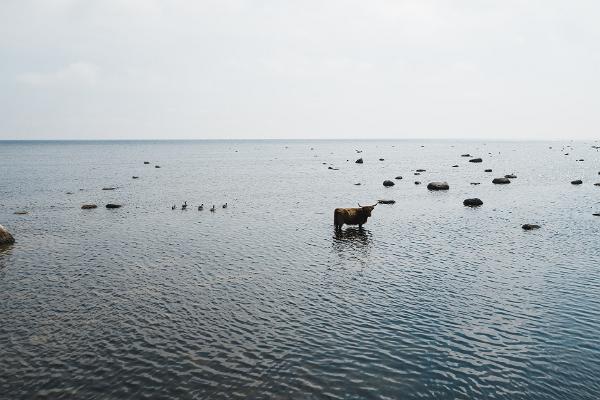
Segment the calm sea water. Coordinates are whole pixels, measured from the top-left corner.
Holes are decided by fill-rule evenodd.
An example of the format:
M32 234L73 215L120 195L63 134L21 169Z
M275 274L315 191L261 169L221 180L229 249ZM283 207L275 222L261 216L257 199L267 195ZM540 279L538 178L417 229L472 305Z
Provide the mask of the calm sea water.
M589 143L500 143L412 141L221 141L213 142L0 142L0 222L16 236L17 244L0 249L0 399L199 399L203 398L310 399L597 399L600 392L600 218L591 214L600 211L600 153ZM378 205L363 231L347 228L337 236L333 228L333 208L373 202L380 198L396 199L396 205ZM428 192L425 184L438 179L450 182L449 192ZM519 176L509 185L492 185L491 179L511 173ZM463 199L478 196L485 204L476 210L462 206ZM403 175L393 188L384 188L381 181ZM483 164L469 163L462 153L483 157ZM540 231L522 231L523 223L541 224ZM98 210L80 210L84 203L99 204ZM108 202L124 204L120 210L103 208ZM186 201L191 207L186 211L170 209ZM570 185L573 179L583 179L583 186ZM420 176L413 175L416 168L427 169ZM361 155L365 161L361 166L353 161Z

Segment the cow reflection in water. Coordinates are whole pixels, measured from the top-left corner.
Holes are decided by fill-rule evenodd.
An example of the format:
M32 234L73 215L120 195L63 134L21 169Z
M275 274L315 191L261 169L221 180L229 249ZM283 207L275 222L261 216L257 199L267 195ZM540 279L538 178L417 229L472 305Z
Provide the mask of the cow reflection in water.
M348 228L345 230L336 230L332 245L335 251L344 259L362 260L370 257L370 249L372 245L372 236L369 230L361 228Z

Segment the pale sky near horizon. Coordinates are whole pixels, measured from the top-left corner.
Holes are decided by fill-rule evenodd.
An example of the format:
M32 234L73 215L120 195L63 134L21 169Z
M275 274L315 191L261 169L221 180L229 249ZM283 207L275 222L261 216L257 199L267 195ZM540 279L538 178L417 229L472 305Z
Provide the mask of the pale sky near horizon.
M0 0L0 139L358 138L599 139L600 127L600 2L592 1L375 0L369 1L339 0L322 1L180 0Z

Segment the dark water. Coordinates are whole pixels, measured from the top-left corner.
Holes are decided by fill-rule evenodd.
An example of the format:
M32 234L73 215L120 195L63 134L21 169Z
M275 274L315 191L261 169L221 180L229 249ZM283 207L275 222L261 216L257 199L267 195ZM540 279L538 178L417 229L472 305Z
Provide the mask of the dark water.
M248 142L0 143L0 222L16 236L17 244L0 250L0 398L5 399L195 399L199 398L326 399L596 399L600 390L600 218L591 214L600 211L600 154L587 143L506 143L384 141ZM352 228L333 234L333 208L373 202L380 198L395 198L396 205L378 205L363 232ZM447 192L427 192L427 182L446 179L452 188ZM509 186L491 185L492 178L512 172L518 176ZM485 204L477 209L462 207L466 197L480 197ZM393 188L384 188L381 181L403 175ZM461 153L483 157L483 164L471 164ZM171 211L171 205L187 201L192 209ZM523 223L541 224L541 230L524 232ZM122 209L108 210L103 207L108 202L124 204ZM100 205L97 210L79 210L86 202ZM353 163L362 148L363 166ZM570 185L573 179L583 179L583 186ZM414 177L416 168L428 170Z

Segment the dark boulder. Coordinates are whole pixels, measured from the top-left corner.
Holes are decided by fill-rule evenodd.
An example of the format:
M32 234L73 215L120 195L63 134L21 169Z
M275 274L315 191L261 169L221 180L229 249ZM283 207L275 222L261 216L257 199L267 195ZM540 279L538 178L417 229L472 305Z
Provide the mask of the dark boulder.
M483 160L480 158L475 158L470 160L469 161L469 162L474 163L481 163Z
M363 160L364 159L360 158L356 160L355 163L359 164L363 164Z
M433 191L449 190L449 186L447 182L431 182L427 185L427 189Z
M356 186L360 186L362 184L360 182L358 183L353 184Z
M522 227L523 230L533 230L541 228L541 226L540 225L530 224L524 224Z
M147 161L144 161L144 165L145 163L146 165L151 163Z
M594 183L594 186L600 186L600 182L598 183Z
M106 204L106 208L109 209L115 209L123 207L121 206L123 205L108 203L110 204Z
M492 172L492 169L485 169L484 172Z
M162 168L158 165L155 165L155 168Z
M517 177L517 176L513 174L512 174L505 175L505 178L514 179L518 178Z
M471 199L466 199L463 201L463 205L465 206L472 207L477 207L483 205L483 201L478 198L469 198Z
M386 180L383 182L383 186L388 187L394 186L396 184L392 181L390 180Z
M596 216L600 216L600 213L594 213L591 215Z
M136 176L132 176L132 179L137 179L140 177Z
M81 209L93 209L97 208L97 205L93 204L85 204L81 206Z
M381 204L395 204L396 201L394 200L387 200L382 199L378 200L378 203Z
M384 158L379 158L379 161L384 161Z
M494 184L508 184L512 182L507 178L503 177L504 178L494 178L492 182Z
M13 236L9 233L7 229L0 225L0 245L7 245L15 243L15 240Z
M402 176L396 176L395 179L398 180L402 180L403 179Z
M575 180L570 182L572 183L570 184L577 185L581 185L583 183L582 180Z
M459 167L459 165L453 165L452 167L457 168L455 167Z

